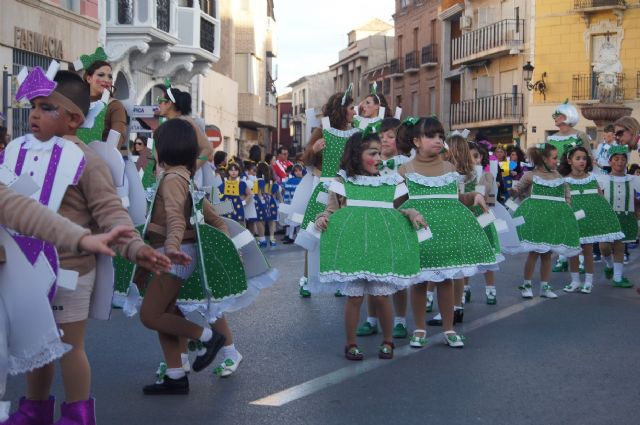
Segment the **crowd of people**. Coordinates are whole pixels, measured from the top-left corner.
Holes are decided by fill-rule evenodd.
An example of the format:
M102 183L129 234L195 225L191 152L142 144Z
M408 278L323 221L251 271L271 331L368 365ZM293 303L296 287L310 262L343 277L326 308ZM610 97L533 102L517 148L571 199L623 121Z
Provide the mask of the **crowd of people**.
M305 265L297 292L303 299L323 291L345 299L345 359L359 361L365 357L357 338L383 333L377 356L386 360L394 357L395 339L407 339L416 350L428 345L427 325L443 327L444 343L456 349L465 346L465 338L454 326L464 320L464 306L471 298L469 278L483 274L486 304L496 305L500 264L513 254L526 253L522 282L517 287L524 299L532 298L534 270L540 262L539 297L558 298L550 284L551 271L570 271L565 292L589 294L608 278L614 287L628 288L634 285L624 274L625 249L637 244L640 183L637 145L640 123L628 116L606 128L603 143L593 147L587 135L574 129L580 116L571 104L558 105L552 118L559 131L524 151L516 144L495 146L480 133L471 141L469 131L446 132L437 117L402 117L398 109L395 114L375 87L356 105L350 90L332 95L321 110L322 126L314 130L305 151L292 162L286 147L266 156L258 145L251 148L246 159L213 149L198 122L191 117L191 95L166 83L157 101L163 121L150 138L138 135L127 145L126 110L111 92L114 76L100 48L73 71L59 71L54 64L46 71L37 67L22 77L16 98L31 101L30 133L7 144L0 154L0 241L5 255L0 262L0 358L0 395L4 395L6 374L27 373L27 392L11 416L7 402L0 402L0 424L54 424L55 399L51 394L55 361L60 360L65 395L57 425L95 424L95 401L91 396L91 368L83 345L89 318L107 320L115 306L131 317L138 313L143 326L157 333L164 358L156 371L156 380L142 388L144 395L189 394L188 373L204 371L222 353L213 373L220 378L234 374L243 360L225 314L250 306L263 290L279 278L263 255L283 230L283 241L304 247ZM595 279L594 260L605 261L604 279ZM365 298L368 318L359 324ZM413 327L407 323L407 308L412 308ZM438 314L427 320L437 301Z

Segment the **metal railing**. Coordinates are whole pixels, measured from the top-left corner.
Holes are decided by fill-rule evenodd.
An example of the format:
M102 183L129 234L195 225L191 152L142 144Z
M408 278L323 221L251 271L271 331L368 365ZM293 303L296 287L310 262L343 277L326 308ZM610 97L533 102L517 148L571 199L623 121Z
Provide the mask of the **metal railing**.
M405 55L405 71L411 70L411 69L415 70L419 68L418 57L418 51L411 51Z
M608 7L625 6L625 0L574 0L574 9L584 9L600 7Z
M421 64L434 63L438 62L437 56L438 48L438 44L430 44L422 48L421 55Z
M200 31L200 47L203 49L213 53L215 49L215 24L206 19L201 17L200 20L201 24Z
M392 59L390 62L390 73L393 74L397 74L402 73L404 72L403 63L403 59L401 58L395 58L397 59Z
M590 74L577 74L572 76L572 100L592 100L599 99L598 92L598 78L600 74L594 72ZM616 101L622 101L624 98L624 74L616 74L616 81L615 92L612 97Z
M453 125L500 120L522 120L524 112L523 103L523 93L509 93L507 94L500 94L468 100L463 101L456 103L450 105L450 124Z
M504 47L505 48L522 44L524 41L524 19L505 19L464 34L452 40L451 53L453 61L461 60L472 55L478 54L496 48Z

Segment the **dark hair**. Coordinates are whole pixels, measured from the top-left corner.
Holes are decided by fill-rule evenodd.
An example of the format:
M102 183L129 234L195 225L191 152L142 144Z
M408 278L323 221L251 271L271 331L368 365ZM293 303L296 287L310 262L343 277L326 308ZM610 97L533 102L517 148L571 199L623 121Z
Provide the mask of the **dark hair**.
M273 154L269 153L268 152L265 156L265 162L268 164L270 164L274 156Z
M286 151L288 154L289 152L288 148L284 146L280 146L277 150L277 154L279 155L280 154L284 151Z
M489 156L489 152L484 145L476 143L477 142L468 142L469 151L470 150L477 150L481 157L481 165L484 167L488 166L490 162Z
M511 153L516 152L518 165L519 166L521 162L525 162L525 155L521 148L519 146L513 145L515 146L510 146L506 151L508 156L512 155L511 154Z
M396 130L397 128L401 123L402 122L398 119L393 117L388 117L390 118L384 118L381 123L380 133L385 132L389 130Z
M353 99L349 96L346 97L344 106L342 103L342 98L345 93L336 93L330 97L322 109L322 114L329 119L332 127L341 130L346 130L349 124L347 121L347 108L353 103Z
M615 128L613 124L608 124L610 125L605 126L603 132L608 133L608 132L612 133L615 132Z
M8 132L8 131L7 127L1 126L0 127L0 142L5 144L8 142L5 140Z
M242 172L242 169L238 163L237 163L234 162L227 165L225 172L226 177L229 177L229 171L233 169L237 170L239 176Z
M188 121L177 118L168 120L158 127L154 133L154 139L156 143L156 149L159 163L163 163L172 166L176 166L183 165L193 173L195 170L197 158L199 154L199 148L195 131L192 125Z
M568 150L566 154L562 156L561 161L558 167L558 172L563 176L568 176L571 172L571 166L568 161L576 152L580 151L585 153L587 160L587 164L586 171L590 173L593 169L593 162L591 157L585 148L581 146L579 146L572 149Z
M303 167L299 164L296 164L291 167L290 174L294 174L296 170L300 170L301 172L303 171Z
M252 145L249 151L249 159L254 162L257 163L261 161L262 157L262 151L259 145Z
M370 144L373 142L380 143L378 134L374 133L370 133L365 135L361 132L357 132L350 137L347 141L341 161L340 168L346 172L347 176L352 177L358 175L364 175L365 173L361 158L364 151L369 148Z
M371 97L376 105L380 105L380 106L385 108L384 118L390 118L394 117L390 110L388 103L384 95L380 93L376 94L370 94L365 97L365 100L367 97Z
M175 100L174 105L175 109L183 115L189 116L193 110L191 105L192 101L191 95L188 93L172 87L171 92ZM163 87L164 93L165 98L171 100L168 95L167 88Z
M142 135L137 135L135 139L131 142L131 145L130 149L135 152L135 142L138 140L140 140L145 148L146 148L147 144L147 137Z
M104 66L108 66L109 67L113 70L113 69L112 65L108 62L103 60L99 60L94 62L86 69L84 74L82 78L86 83L88 77L93 75L96 71L98 69ZM112 86L109 90L112 97L115 93L115 86L112 85Z
M436 117L423 117L412 126L410 122L404 121L398 128L396 135L396 139L399 151L402 152L407 153L416 147L413 140L424 135L430 138L440 135L440 137L444 139L444 130L442 125Z
M74 72L63 70L56 73L54 80L57 84L55 91L63 95L73 102L83 113L86 117L88 113L90 105L90 89L88 84L79 76Z
M258 178L262 178L266 181L275 181L272 168L268 163L264 161L260 161L257 165L257 171L256 175Z
M253 170L257 170L257 168L256 164L250 161L245 161L244 165L245 171Z
M227 156L228 156L226 152L222 151L216 151L214 154L213 161L216 168L222 163L226 160Z
M530 147L527 152L529 158L532 164L536 167L545 167L546 165L544 161L545 159L550 157L553 151L557 150L552 144L548 143L544 143L544 148L539 148L536 146Z
M631 164L629 168L627 174L634 175L636 171L640 169L640 165L635 163L633 164Z

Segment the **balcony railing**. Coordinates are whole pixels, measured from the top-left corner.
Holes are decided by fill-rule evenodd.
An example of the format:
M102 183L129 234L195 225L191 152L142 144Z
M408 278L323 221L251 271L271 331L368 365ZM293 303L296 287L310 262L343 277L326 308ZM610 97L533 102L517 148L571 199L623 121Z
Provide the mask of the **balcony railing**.
M598 92L598 78L600 74L595 72L590 74L577 74L572 76L572 100L586 101L599 99ZM612 97L615 101L624 101L624 74L616 74L616 82L615 91Z
M578 10L585 9L599 8L614 7L625 7L625 0L574 0L574 9Z
M438 48L438 44L430 44L422 48L421 55L421 66L427 66L437 64L438 60L437 58Z
M465 62L477 60L483 57L492 55L507 51L524 43L524 19L505 19L464 34L452 40L451 54L454 65L460 64Z
M402 75L404 71L403 62L403 58L395 58L397 59L392 59L390 62L390 72L391 76L396 77L402 76Z
M405 72L416 72L419 70L418 55L418 51L414 51L407 53L405 56Z
M450 105L450 121L451 126L490 121L503 121L518 122L522 121L524 112L523 105L523 93L509 93L507 94L501 94L464 101Z

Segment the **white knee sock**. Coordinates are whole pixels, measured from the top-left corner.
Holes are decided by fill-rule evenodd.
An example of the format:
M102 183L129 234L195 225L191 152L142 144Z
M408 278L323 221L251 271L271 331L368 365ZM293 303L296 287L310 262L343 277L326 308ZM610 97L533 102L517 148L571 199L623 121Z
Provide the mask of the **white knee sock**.
M580 276L579 272L571 272L571 283L573 284L580 283Z
M613 263L612 256L610 255L608 256L603 256L601 257L605 264L607 268L611 268L613 267Z
M587 273L586 275L585 273L585 285L593 285L593 274L591 274Z
M378 322L378 319L375 317L368 316L366 320L373 328L373 326L377 326Z
M621 281L622 279L623 270L624 264L622 263L614 263L613 266L614 273L613 278L614 281Z
M206 327L202 329L204 330L203 331L201 337L198 339L203 342L207 342L212 338L213 334L212 330L210 328Z
M398 325L399 324L401 324L406 327L406 317L396 316L394 318L394 327Z
M236 349L234 344L231 344L227 346L223 346L222 351L223 356L226 360L228 358L234 361L234 362L238 360L239 354L239 353Z

